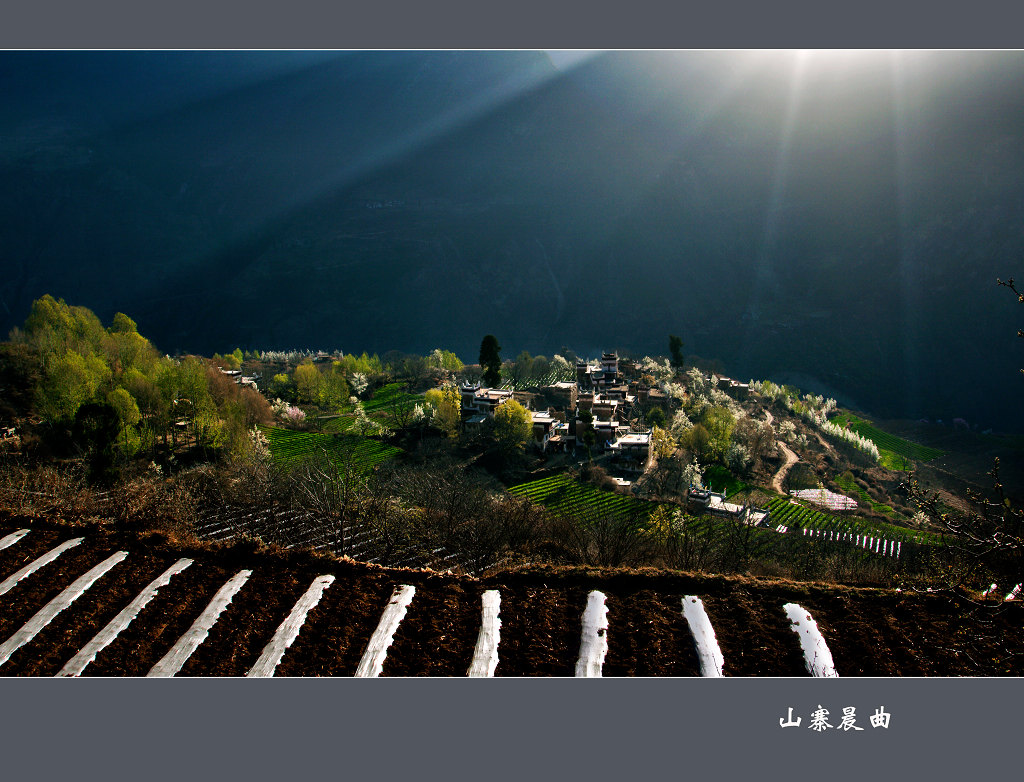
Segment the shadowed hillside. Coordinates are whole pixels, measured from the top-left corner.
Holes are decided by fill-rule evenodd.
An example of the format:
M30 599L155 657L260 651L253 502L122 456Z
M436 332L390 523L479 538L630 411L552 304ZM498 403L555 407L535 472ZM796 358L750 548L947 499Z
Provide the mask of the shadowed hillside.
M3 328L22 323L31 301L45 292L82 302L107 320L116 310L140 312L139 327L166 351L211 352L225 343L261 349L299 345L426 352L439 343L470 356L482 331L497 333L505 343L548 355L569 344L582 354L620 345L651 353L670 331L701 355L718 356L730 370L792 383L883 417L964 419L1006 431L1022 427L1013 372L1022 362L1011 308L993 285L1022 253L1020 56L1016 53L908 53L897 70L883 57L848 77L813 62L798 73L793 57L747 53L612 53L562 73L541 53L398 52L325 54L109 53L5 54L0 63L6 110L0 124L0 229L4 233Z

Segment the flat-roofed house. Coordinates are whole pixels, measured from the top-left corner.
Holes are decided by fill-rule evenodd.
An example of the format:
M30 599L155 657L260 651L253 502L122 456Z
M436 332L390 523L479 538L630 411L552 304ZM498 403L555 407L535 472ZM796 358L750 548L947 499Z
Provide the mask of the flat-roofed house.
M552 415L550 411L531 412L531 418L533 429L534 438L541 446L542 450L545 450L548 442L556 427L560 422Z
M650 430L643 432L631 432L624 434L607 447L614 455L614 460L618 466L624 469L637 472L645 472L652 463L651 434Z
M575 413L579 394L579 388L576 383L569 381L561 381L545 387L541 390L544 397L550 402L560 409L566 410L571 413Z
M497 406L503 402L513 397L513 391L464 384L460 386L461 412L464 420L480 414L492 417Z

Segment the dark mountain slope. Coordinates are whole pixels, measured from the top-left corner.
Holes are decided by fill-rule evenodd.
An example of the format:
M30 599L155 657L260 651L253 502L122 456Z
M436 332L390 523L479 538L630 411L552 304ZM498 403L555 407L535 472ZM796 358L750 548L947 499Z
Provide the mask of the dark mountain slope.
M585 354L612 347L663 353L667 333L681 333L689 351L720 359L735 373L797 380L882 416L964 418L1009 429L1024 427L1013 384L1024 356L1015 338L1017 312L993 278L1010 276L1024 248L1022 104L1016 86L1023 62L1019 53L907 53L898 72L882 57L849 75L810 60L799 77L790 55L746 53L613 53L562 74L542 53L364 52L334 54L76 53L3 56L0 77L11 110L0 124L0 233L4 238L2 295L6 328L22 322L31 299L47 292L90 307L107 319L117 310L129 311L162 349L211 352L235 346L429 350L442 344L472 359L483 333L496 333L507 350L551 354L566 344Z

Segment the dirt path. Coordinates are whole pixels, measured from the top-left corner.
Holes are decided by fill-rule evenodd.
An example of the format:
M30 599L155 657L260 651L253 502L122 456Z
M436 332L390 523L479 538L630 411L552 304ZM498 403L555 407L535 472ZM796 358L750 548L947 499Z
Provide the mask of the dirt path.
M785 462L772 479L772 487L781 494L785 493L782 483L791 467L799 460L799 457L789 449L783 441L778 440L776 445L781 449L785 456Z
M826 449L834 454L837 453L834 447L830 444L823 438L819 432L813 432L819 441Z
M791 467L799 460L799 457L786 446L781 440L777 440L777 445L782 451L785 456L785 462L772 479L772 487L781 494L786 494L782 484ZM774 418L769 410L765 409L766 420L769 425L773 425Z

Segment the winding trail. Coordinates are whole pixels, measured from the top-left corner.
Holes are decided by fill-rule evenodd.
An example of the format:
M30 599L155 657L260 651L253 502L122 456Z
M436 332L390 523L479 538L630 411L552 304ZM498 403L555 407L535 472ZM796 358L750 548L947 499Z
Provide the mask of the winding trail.
M785 458L785 462L777 472L772 480L772 487L782 495L786 494L782 484L788 472L795 463L799 461L799 457L781 440L777 440L776 444L784 454ZM774 418L769 410L765 409L766 420L769 425L773 425Z
M772 487L781 494L786 494L782 484L791 467L800 459L793 451L792 452L783 441L778 440L777 445L785 455L785 462L772 479Z
M829 443L825 440L819 432L815 431L814 433L817 438L822 445L829 451L834 454L837 454L836 449Z

